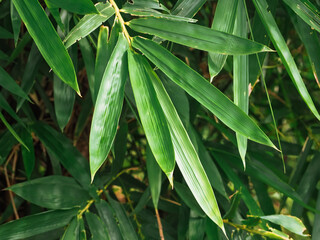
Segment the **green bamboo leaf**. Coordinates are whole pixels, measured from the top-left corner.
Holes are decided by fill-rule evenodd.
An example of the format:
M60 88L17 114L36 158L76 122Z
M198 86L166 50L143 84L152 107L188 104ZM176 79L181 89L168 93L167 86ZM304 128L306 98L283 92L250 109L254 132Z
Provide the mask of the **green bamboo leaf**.
M90 198L89 194L72 178L68 177L60 176L51 176L39 178L14 185L8 188L10 190L26 200L39 206L51 209L60 209L67 208L80 207L84 203Z
M45 0L45 1L48 6L49 4L51 8L62 8L67 10L70 12L71 12L84 15L85 14L98 14L98 12L91 0Z
M146 150L146 161L148 178L153 204L156 210L157 208L158 210L158 205L161 189L162 182L162 178L161 173L162 175L161 169L157 163L155 159L149 146L148 146Z
M76 124L74 136L75 136L75 141L77 141L85 128L87 123L89 122L89 117L91 116L93 109L92 98L90 92L88 92L84 98L85 99L80 99L82 100L80 106L81 104L81 110L79 114L78 119Z
M0 110L0 119L3 123L5 126L10 132L18 142L22 144L27 150L28 148L27 146L21 138L17 133L11 126L7 121L1 112Z
M79 183L86 189L87 189L90 184L90 174L89 169L88 162L76 148L72 144L68 138L62 134L58 132L49 126L41 122L36 122L30 127L36 134L47 149L52 153L54 157L58 159L62 164Z
M127 67L127 59L126 52L128 48L128 44L124 35L120 33L118 42L110 58L110 60L104 73L94 112L91 127L89 143L90 165L91 177L93 181L94 176L107 157L115 137L124 99L124 88L126 80L128 76Z
M1 50L0 51L0 60L6 60L10 57L8 55Z
M70 222L61 239L62 240L78 240L78 235L77 231L79 226L78 225L77 217L74 217Z
M79 41L79 44L81 52L85 67L90 90L93 100L98 93L96 93L94 92L95 82L94 84L95 78L95 67L94 54L91 46L87 38L84 38Z
M108 200L111 206L115 216L119 224L119 228L123 239L138 240L138 237L135 230L134 231L133 225L126 212L122 205L118 202L114 200L109 196L108 195Z
M312 240L317 240L320 236L320 228L314 227L312 233ZM314 224L313 226L319 226L320 222L320 214L316 212L315 217L313 225ZM316 205L316 208L319 213L320 211L320 190L318 190Z
M25 124L24 123L16 113L11 107L9 103L6 100L0 92L0 110L2 109L6 111L11 117L17 121L20 125L25 127Z
M14 39L15 46L17 46L18 41L20 33L21 25L21 19L12 1L10 1L10 14L12 26L13 31Z
M104 72L107 66L112 50L109 49L108 39L109 37L109 28L105 26L101 26L100 28L97 45L97 50L95 62L94 79L94 92L93 101L95 104L99 90Z
M90 212L86 212L85 215L86 220L87 220L92 237L92 240L109 240L108 232L105 225L97 215Z
M0 66L0 86L1 86L13 94L15 94L15 95L23 98L29 100L29 98L27 95L8 73Z
M163 10L169 12L169 11L163 4L159 3L159 0L135 0L131 2L126 2L123 7L123 8L130 9L143 9L141 10L150 9Z
M164 114L154 89L146 67L149 67L146 59L141 55L137 54L132 51L128 51L128 58L130 79L141 122L151 149L154 156L160 167L167 176L172 185L174 167L175 163L174 158L174 152L166 118Z
M25 129L26 128L21 128L21 135L22 139L24 139L26 146L27 144L28 149L24 147L22 147L21 151L25 170L27 178L30 180L31 175L34 169L35 163L35 156L33 139L30 132Z
M22 1L16 0L12 0L21 18L25 24L30 34L34 40L39 50L46 61L60 79L69 85L80 95L80 91L79 89L75 72L71 59L63 45L61 40L40 4L37 0Z
M198 203L206 214L224 231L224 228L218 205L209 181L204 169L201 164L200 160L182 123L177 112L174 107L168 95L156 74L153 71L149 64L147 70L159 100L168 122L175 153L175 158L182 174L187 184Z
M102 200L99 202L95 203L95 207L96 207L98 212L101 219L107 227L108 235L110 239L115 240L122 240L121 234L118 226L114 218L112 210L110 206L106 201Z
M1 133L0 138L0 165L4 164L4 163L7 159L7 157L12 149L13 146L18 142L14 136L12 135L8 129L6 129ZM17 132L22 126L20 125L13 125L13 127Z
M260 216L259 218L266 220L275 224L281 225L282 226L288 230L296 234L304 237L309 236L308 234L304 234L304 231L307 229L299 218L292 216L284 215L278 214L280 215L276 215Z
M59 9L59 8L53 6L55 5L51 5L47 0L44 0L51 14L60 28L64 33L65 29L65 25L62 22L62 20L60 16L61 15ZM61 35L60 36L61 38Z
M302 19L312 28L320 32L320 11L308 0L281 0L284 2Z
M243 56L235 55L233 58L233 81L234 99L234 103L242 110L248 115L249 109L249 56ZM237 9L236 13L237 13L234 30L234 34L240 37L247 38L247 27L246 12L243 1L240 0ZM244 169L246 165L245 159L247 148L247 137L244 136L236 132L236 136L239 152L243 163Z
M320 77L320 60L318 57L320 54L320 40L319 40L317 32L311 28L291 11L287 11L295 28L297 32L307 51L309 59L311 63L313 73L316 79L319 81Z
M77 218L79 227L78 233L79 231L79 235L78 239L81 240L87 240L86 231L85 229L83 217L82 216Z
M36 76L38 72L40 67L40 63L42 59L42 57L35 43L33 43L29 54L26 66L24 70L24 72L21 83L21 87L23 91L27 94L29 94L31 90L34 85ZM26 99L27 98L19 98L17 101L17 108L16 106L17 111L21 108Z
M206 218L201 217L195 210L194 212L191 208L189 221L188 228L189 226L188 233L188 238L189 240L193 240L204 239L205 231Z
M13 34L6 29L0 26L0 39L11 39L13 38Z
M312 112L318 120L320 120L320 116L306 87L303 81L296 64L278 27L272 15L268 10L268 5L266 0L252 0L266 29L285 67L290 77L298 91L301 96Z
M195 19L179 16L168 14L164 14L156 10L152 9L134 9L126 7L123 7L120 11L131 15L134 16L140 16L149 17L162 18L171 20L175 21L192 22L194 23L198 21Z
M275 148L275 147L271 141L253 121L250 117L249 117L216 88L205 80L202 76L189 67L184 63L158 44L146 39L138 38L134 38L132 45L140 50L160 69L172 80L203 105L206 107L213 113L223 122L229 127L235 131L238 132L252 140Z
M77 214L78 209L76 207L75 209L63 210L56 210L44 212L32 215L4 224L0 226L0 232L1 240L13 240L24 239L59 228L65 226L71 219L73 217Z
M206 51L232 55L235 54L250 54L267 51L272 51L271 49L261 44L255 42L222 32L216 31L206 27L190 23L180 22L157 18L153 18L141 18L132 20L126 24L131 28L136 31L154 35L165 39L171 41L194 48ZM166 29L162 27L166 25Z
M213 21L211 28L214 30L225 32L231 34L232 34L234 26L238 3L238 0L219 0L217 4ZM208 63L211 80L220 72L224 65L226 61L228 55L224 55L210 52L208 54ZM240 35L239 35L237 36L244 37Z
M174 6L171 12L172 15L174 15L188 17L192 18L200 9L206 2L206 0L178 0L176 4Z
M66 37L63 42L65 43L65 47L68 48L76 42L90 34L92 32L101 25L101 23L107 20L114 14L114 10L110 3L106 2L107 3L99 3L95 5L100 14L93 14L85 15L69 33Z

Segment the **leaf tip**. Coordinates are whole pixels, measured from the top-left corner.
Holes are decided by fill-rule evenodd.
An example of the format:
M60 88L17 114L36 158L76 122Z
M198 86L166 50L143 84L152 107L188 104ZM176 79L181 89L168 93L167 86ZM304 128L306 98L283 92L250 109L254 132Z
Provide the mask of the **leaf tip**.
M167 172L165 173L169 181L169 182L172 187L172 190L174 188L173 179L173 171L169 172Z

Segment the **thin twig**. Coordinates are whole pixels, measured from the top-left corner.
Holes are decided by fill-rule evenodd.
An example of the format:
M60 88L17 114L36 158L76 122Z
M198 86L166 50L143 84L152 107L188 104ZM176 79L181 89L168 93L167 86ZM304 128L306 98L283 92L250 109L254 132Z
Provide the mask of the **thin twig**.
M159 209L155 208L155 211L158 225L160 238L161 240L165 240L163 232L163 229L161 221L158 210Z

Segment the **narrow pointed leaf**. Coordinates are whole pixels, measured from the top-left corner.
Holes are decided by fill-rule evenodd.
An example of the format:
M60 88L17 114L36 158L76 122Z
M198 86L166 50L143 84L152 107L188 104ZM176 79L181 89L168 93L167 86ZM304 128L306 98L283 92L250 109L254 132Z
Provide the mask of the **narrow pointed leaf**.
M98 14L98 12L91 0L46 0L46 2L50 4L51 7L60 8L62 8L74 13L81 14Z
M155 208L158 209L158 205L161 189L162 182L162 178L161 173L162 175L161 169L157 163L154 157L150 148L151 147L147 147L146 154L147 171L149 184L153 203Z
M146 39L138 38L134 38L133 45L141 51L160 69L172 80L213 113L223 122L229 127L235 131L238 132L252 140L269 146L274 147L273 143L251 119L222 93L199 74L158 44Z
M70 222L63 235L61 239L62 240L78 240L77 236L78 224L77 217L74 217Z
M79 207L87 201L90 197L89 195L73 178L61 176L57 176L53 175L47 177L39 178L14 185L7 189L12 191L21 197L30 202L43 207L51 209L59 209L66 208Z
M97 98L91 126L90 138L89 142L90 164L91 178L93 179L95 174L104 162L110 150L115 137L124 99L124 88L126 80L128 76L127 63L127 57L126 52L128 48L128 44L126 39L123 34L120 34L118 42L111 56L108 64L105 70Z
M200 9L206 2L206 0L178 0L171 12L172 15L174 15L188 17L192 18Z
M25 127L25 124L24 123L16 113L11 107L9 103L6 100L0 92L0 110L2 109L4 110L14 119L21 125Z
M114 14L114 10L110 3L106 2L107 3L99 3L95 5L100 14L93 14L85 15L69 33L66 37L63 42L65 43L66 48L68 48L77 41L78 41L88 35L101 25L101 23L107 20Z
M75 148L67 137L53 129L52 127L41 122L35 122L31 127L33 131L34 131L46 148L48 148L55 158L57 158L62 164L79 183L86 189L87 189L90 183L90 178L89 165L87 159L85 159L79 151Z
M238 0L219 0L215 11L214 18L211 28L214 30L225 32L231 34L232 34L234 26L237 6L238 6ZM211 79L213 78L220 72L224 65L228 55L224 55L215 53L208 52L208 63ZM243 36L238 35L238 36L243 37Z
M160 10L169 11L164 5L159 2L159 0L135 0L131 2L126 2L123 7L123 8L136 9L144 9L142 10L149 9L153 9Z
M29 97L27 95L8 73L0 66L0 86L1 86L10 92L16 95L25 99L29 99Z
M242 110L248 115L249 107L249 56L244 56L234 55L233 60L233 65L234 69L233 76L234 103ZM236 12L237 14L234 32L235 35L245 38L247 37L247 25L245 8L242 0L239 0L238 7ZM245 161L245 157L247 149L247 138L239 133L236 133L236 136L239 152L243 163L244 169L246 165Z
M314 115L320 120L320 116L307 89L303 81L296 64L282 35L272 15L268 10L268 5L266 0L252 0L266 29L268 34L272 41L290 77L293 82L299 93Z
M1 112L0 110L0 119L6 127L18 142L22 144L27 150L28 148L27 146L21 138L17 133L11 126L7 121Z
M11 39L13 38L13 34L7 30L7 29L0 26L0 39Z
M304 234L304 231L307 229L299 218L292 216L284 215L278 214L280 215L275 215L261 216L260 218L271 222L282 226L288 230L296 234L304 237L309 236L308 234Z
M302 19L312 28L320 32L320 11L308 0L281 0L284 2Z
M157 76L153 71L149 64L148 68L148 72L151 77L153 85L168 122L175 153L175 157L179 168L187 184L198 203L202 209L220 228L224 229L223 223L217 203L214 194L207 176L193 145L180 119L178 114L162 84Z
M78 209L71 209L67 210L56 210L44 212L28 216L5 224L0 226L0 232L1 240L13 240L24 239L59 228L65 226L77 213Z
M150 77L147 71L148 63L144 57L131 51L128 51L128 55L129 71L131 83L140 118L149 144L153 154L160 167L167 176L172 185L173 172L175 163L174 158L174 152L166 118L164 114L151 81Z
M46 14L40 4L37 0L30 0L26 1L16 0L12 0L21 18L25 24L31 36L34 40L39 50L46 61L60 79L69 85L79 94L80 93L74 68L71 59L66 50L60 38L55 30Z
M134 19L127 23L132 29L136 31L154 35L165 39L171 41L194 48L206 51L232 55L235 54L251 54L264 51L272 51L269 48L261 44L226 33L213 30L209 28L194 24L163 19L155 18L140 18L138 19ZM162 27L166 25L166 29Z
M12 26L14 37L14 41L16 47L17 45L20 33L21 25L21 19L12 1L10 1L10 13Z
M92 240L109 240L108 233L105 225L97 215L90 212L86 212L85 216L89 226L90 231L92 236Z
M25 129L26 128L21 128L21 136L28 148L29 149L22 147L21 151L25 170L27 178L30 179L32 173L34 169L35 163L35 156L33 139L30 132Z
M101 26L100 28L97 45L97 50L95 62L94 83L94 92L93 101L95 104L99 90L103 75L107 66L111 53L112 50L110 49L109 48L108 40L109 36L109 28L105 26Z

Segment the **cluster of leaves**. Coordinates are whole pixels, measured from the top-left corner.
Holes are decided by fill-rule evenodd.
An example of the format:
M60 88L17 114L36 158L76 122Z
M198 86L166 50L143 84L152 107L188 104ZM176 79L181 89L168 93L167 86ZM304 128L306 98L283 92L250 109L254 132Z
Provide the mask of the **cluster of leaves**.
M319 103L320 45L319 33L320 29L319 2L306 0L222 0L216 1L196 0L160 1L156 0L110 1L72 0L3 0L0 4L0 118L2 122L0 140L1 188L8 190L1 193L0 236L2 240L25 239L237 239L289 239L308 238L311 233L314 240L320 238L320 198L316 195L319 178L319 114L316 107Z

